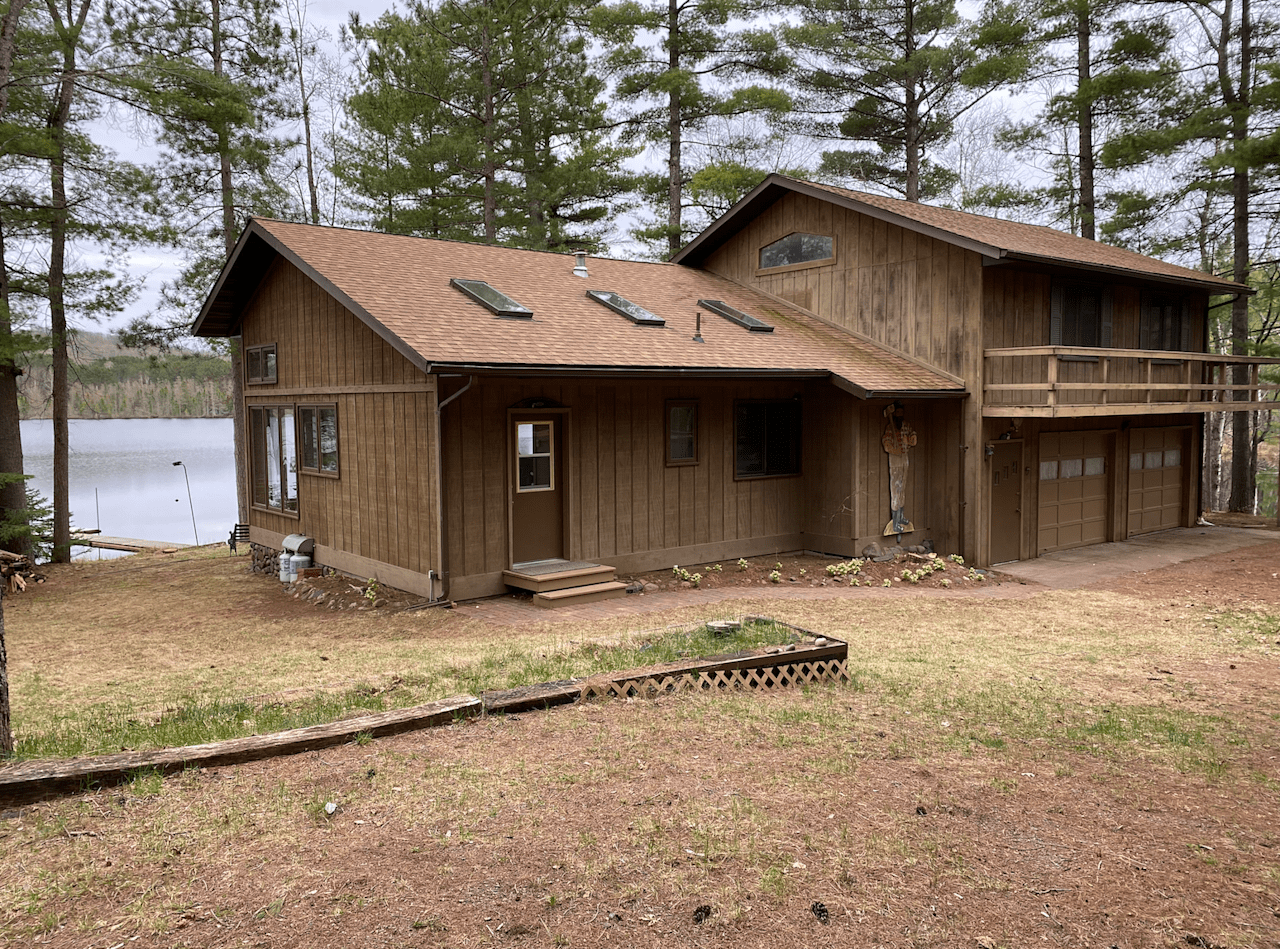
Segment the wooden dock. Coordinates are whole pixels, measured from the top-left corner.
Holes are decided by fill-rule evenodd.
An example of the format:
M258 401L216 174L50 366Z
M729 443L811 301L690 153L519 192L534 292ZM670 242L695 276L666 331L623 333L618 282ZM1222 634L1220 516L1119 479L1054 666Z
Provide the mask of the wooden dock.
M193 546L188 544L109 536L87 532L72 532L70 542L74 545L131 552L156 551L174 551Z

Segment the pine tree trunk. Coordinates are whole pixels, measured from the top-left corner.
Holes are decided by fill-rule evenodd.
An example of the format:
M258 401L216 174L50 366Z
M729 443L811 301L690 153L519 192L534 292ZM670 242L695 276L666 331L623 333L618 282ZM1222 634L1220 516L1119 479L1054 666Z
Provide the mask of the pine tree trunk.
M1093 93L1091 88L1091 30L1089 5L1086 1L1079 7L1077 25L1077 107L1079 171L1080 236L1090 240L1095 240L1095 189L1094 180L1095 162L1093 138Z
M0 589L0 759L12 756L14 749L14 744L11 725L10 704L10 694L7 670L7 654L5 641L3 591ZM0 584L5 582L0 578Z
M1250 209L1249 204L1249 172L1246 152L1249 146L1248 102L1251 70L1251 29L1249 0L1241 0L1239 92L1229 91L1226 103L1231 110L1231 126L1233 214L1233 278L1236 283L1247 286L1251 268L1249 244ZM1253 514L1255 498L1255 471L1251 463L1252 456L1251 412L1238 411L1233 414L1232 439L1232 484L1229 511ZM1232 303L1232 355L1247 355L1249 350L1249 304L1247 294L1239 293ZM1234 385L1249 385L1251 373L1248 365L1236 365L1234 373ZM1235 400L1248 401L1255 396L1248 389L1234 392ZM1221 52L1226 53L1225 37ZM1230 25L1224 17L1224 30Z
M682 194L683 190L681 100L679 87L674 87L669 94L668 111L668 137L669 141L668 174L668 256L674 255L682 245ZM668 68L673 73L680 68L680 47L679 0L669 0L668 17Z
M23 474L23 461L18 393L18 371L13 358L12 330L9 312L9 280L2 223L0 223L0 474ZM25 485L22 479L0 483L0 518L4 518L9 512L22 511L27 507ZM6 549L29 556L31 552L30 537L24 533L5 544Z

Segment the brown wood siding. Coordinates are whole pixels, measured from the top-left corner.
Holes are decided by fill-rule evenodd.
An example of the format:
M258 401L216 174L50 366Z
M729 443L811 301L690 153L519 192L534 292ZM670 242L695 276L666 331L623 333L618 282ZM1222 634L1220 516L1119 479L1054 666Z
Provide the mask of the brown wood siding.
M715 560L756 554L750 543L785 537L798 545L849 556L878 539L889 516L887 460L882 444L884 401L866 403L825 383L648 382L555 380L541 383L487 376L444 409L442 424L447 554L450 588L472 596L500 588L500 571L510 567L508 410L532 399L563 407L567 513L565 557L649 569L677 564L673 551L698 551ZM941 548L955 549L959 532L959 410L957 402L907 403L907 418L920 434L919 445L912 453L907 489L908 511L917 529L909 541L932 537ZM799 394L803 400L801 475L737 480L734 476L734 404L737 399L789 399ZM695 399L698 405L698 464L666 466L664 417L668 400Z
M438 519L435 515L435 380L421 372L354 315L294 267L280 259L271 268L244 314L243 345L277 344L277 383L246 387L246 404L337 404L339 444L339 477L298 474L299 517L293 518L254 508L250 524L280 534L305 533L322 546L422 575L435 567ZM353 387L377 387L365 392L351 391Z
M1050 299L1052 279L1049 274L1002 267L988 267L983 270L983 349L1050 345ZM1097 282L1110 287L1112 303L1112 348L1137 349L1140 345L1140 309L1142 290L1135 285L1107 284L1102 277ZM996 357L987 362L986 384L1047 383L1046 358ZM1106 379L1118 383L1146 383L1146 367L1137 359L1112 359ZM1207 300L1203 293L1188 290L1187 301L1191 316L1191 351L1204 351L1204 328L1202 316ZM1058 365L1059 382L1087 382L1100 378L1097 361L1065 360ZM1046 392L1029 390L1003 390L989 394L989 403L1015 405L1044 404ZM1186 365L1171 363L1151 365L1152 382L1185 383ZM1103 401L1103 393L1068 389L1059 400L1084 403ZM1152 391L1152 401L1182 401L1186 390L1157 390ZM1133 393L1116 390L1107 393L1107 401L1129 401Z
M981 285L980 255L872 217L803 195L787 194L709 256L706 269L796 303L829 320L963 378L970 364L964 347L967 333L978 334L980 327L966 327L971 314L980 313L978 299L969 299ZM834 236L835 255L831 264L758 274L758 249L795 231Z

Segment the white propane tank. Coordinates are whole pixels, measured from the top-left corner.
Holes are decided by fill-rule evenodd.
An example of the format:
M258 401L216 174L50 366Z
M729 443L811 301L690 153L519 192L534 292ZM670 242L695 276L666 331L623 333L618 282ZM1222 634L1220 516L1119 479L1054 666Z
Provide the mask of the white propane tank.
M295 581L301 576L301 572L311 566L311 558L303 554L299 553L293 555L290 559L290 580Z
M291 570L292 556L286 551L282 551L279 555L279 578L282 583L288 583L293 579L291 575Z

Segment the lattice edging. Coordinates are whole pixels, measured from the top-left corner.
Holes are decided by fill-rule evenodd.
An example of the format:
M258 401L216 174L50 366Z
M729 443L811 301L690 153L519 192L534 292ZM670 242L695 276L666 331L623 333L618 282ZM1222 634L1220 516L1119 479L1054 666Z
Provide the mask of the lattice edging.
M746 669L691 672L674 675L657 675L603 682L589 681L583 684L580 697L584 699L613 696L622 698L647 697L684 691L698 691L705 692L722 689L771 690L827 681L848 682L849 677L844 659L824 659L796 662Z

